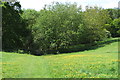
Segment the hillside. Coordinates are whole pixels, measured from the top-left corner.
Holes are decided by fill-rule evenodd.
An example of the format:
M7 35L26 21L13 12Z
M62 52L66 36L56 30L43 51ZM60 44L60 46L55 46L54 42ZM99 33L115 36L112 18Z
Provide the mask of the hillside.
M97 49L88 50L80 52L69 53L65 54L51 55L35 56L26 54L10 53L6 52L1 52L0 54L2 54L2 62L0 62L1 65L2 63L2 77L7 78L75 78L73 77L78 78L117 78L118 76L118 55L118 42L112 42L108 44L104 44L104 46L103 47L95 48Z

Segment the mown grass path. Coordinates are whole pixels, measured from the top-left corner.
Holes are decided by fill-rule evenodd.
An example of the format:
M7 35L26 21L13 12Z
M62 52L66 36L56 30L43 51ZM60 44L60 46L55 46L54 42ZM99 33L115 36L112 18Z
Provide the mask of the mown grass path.
M10 61L5 62L4 61L2 66L3 68L3 76L6 77L21 77L26 78L33 77L31 78L42 77L40 78L44 77L42 78L46 77L50 77L49 70L47 62L44 58L44 57L41 56L40 58L35 56L29 55L23 56L25 55L19 54L20 55L14 54L12 56L9 54L4 55L3 53L3 56L9 55L9 57ZM8 59L8 57L4 58L7 59ZM7 71L8 73L5 72Z
M99 78L117 78L118 76L118 61L119 63L118 56L118 42L115 42L108 44L103 47L95 49L96 50L89 50L87 51L63 54L53 55L35 56L26 54L10 53L4 52L0 53L1 55L2 53L2 61L0 64L2 64L2 76L5 78L94 78L92 77Z

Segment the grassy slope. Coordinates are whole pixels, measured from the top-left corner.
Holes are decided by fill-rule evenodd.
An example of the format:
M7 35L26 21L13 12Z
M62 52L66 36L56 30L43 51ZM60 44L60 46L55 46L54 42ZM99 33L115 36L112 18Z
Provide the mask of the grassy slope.
M8 78L63 78L68 77L83 78L94 77L99 78L97 77L106 78L115 78L117 77L118 61L118 42L115 42L108 44L103 47L98 48L94 50L85 51L81 52L77 52L68 54L51 55L41 56L36 56L24 54L10 53L3 52L2 55L3 64L2 62L1 62L3 69L2 68L3 77Z

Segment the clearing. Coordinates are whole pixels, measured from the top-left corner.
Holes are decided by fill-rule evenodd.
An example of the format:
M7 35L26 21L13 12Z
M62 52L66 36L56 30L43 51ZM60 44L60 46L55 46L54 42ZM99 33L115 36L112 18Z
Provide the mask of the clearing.
M2 60L0 63L2 66L1 68L0 66L0 70L2 70L2 77L5 78L117 78L118 76L118 42L116 41L105 45L106 46L101 47L96 49L79 52L68 53L66 54L51 55L35 56L27 54L10 53L6 52L0 52L0 55L2 55Z

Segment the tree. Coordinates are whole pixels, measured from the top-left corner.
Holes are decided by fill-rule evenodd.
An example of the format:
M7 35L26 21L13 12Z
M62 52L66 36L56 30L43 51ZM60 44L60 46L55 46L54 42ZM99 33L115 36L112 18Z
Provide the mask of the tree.
M26 33L27 30L25 26L24 28L24 23L20 15L21 13L22 15L21 4L20 6L19 2L3 2L1 6L2 8L2 35L3 33L2 38L2 47L4 51L12 51L20 49L23 49L24 43L24 38L25 38L27 34Z
M40 14L36 11L33 9L29 9L25 10L24 8L23 12L25 13L21 14L21 16L23 19L25 23L25 25L24 25L28 30L27 34L28 34L25 39L24 43L25 47L24 46L25 50L25 51L33 53L35 51L33 51L36 47L36 46L33 41L33 36L35 35L33 35L35 31L34 24L35 24L37 19Z
M114 8L116 9L106 9L106 11L108 11L111 18L113 20L120 17L120 9L118 8Z
M109 14L108 16L108 11L101 8L95 7L89 7L89 5L86 9L86 11L82 11L80 6L78 8L76 3L72 4L68 3L63 4L63 3L54 2L50 5L45 5L44 9L40 10L41 11L36 11L32 9L23 10L22 12L19 2L11 3L6 2L2 4L3 12L3 23L2 21L3 27L3 49L6 51L12 51L22 49L25 51L29 52L32 54L40 55L43 54L55 53L62 52L62 49L67 50L73 46L78 45L78 43L81 47L84 44L91 44L97 41L102 40L106 38L108 34L105 32L109 32L109 26L113 25L117 27L115 28L119 28L119 19L115 19L110 25L110 21L111 21ZM119 33L119 30L117 30L117 33Z
M119 17L120 19L120 9L118 8L114 8L116 9L106 9L106 11L108 11L111 18L110 23L106 24L105 27L109 32L110 30L110 32L113 38L114 37L119 37L120 33L120 26L119 28L120 24L119 25L120 20Z
M60 48L65 48L69 46L70 45L74 45L80 42L78 41L77 36L78 38L78 31L79 27L78 27L81 23L82 22L81 17L81 12L79 7L78 9L76 4L68 4L54 3L51 5L49 5L44 8L45 9L40 11L40 15L38 19L37 17L37 21L35 25L34 26L34 30L33 28L34 32L33 34L34 36L34 43L38 44L38 51L41 52L46 52L50 50L54 50L55 51L59 49Z
M114 19L110 24L106 24L105 27L109 32L110 30L110 32L112 35L112 37L120 37L120 18L116 18L118 19Z
M84 43L94 43L96 41L102 40L106 38L106 34L104 26L107 22L108 24L107 20L108 22L110 18L107 11L106 11L101 8L95 7L97 6L93 7L88 7L90 6L86 7L86 11L84 11L83 24L81 27L81 33L82 31L81 36L81 42Z

